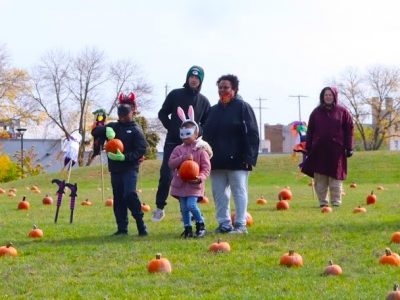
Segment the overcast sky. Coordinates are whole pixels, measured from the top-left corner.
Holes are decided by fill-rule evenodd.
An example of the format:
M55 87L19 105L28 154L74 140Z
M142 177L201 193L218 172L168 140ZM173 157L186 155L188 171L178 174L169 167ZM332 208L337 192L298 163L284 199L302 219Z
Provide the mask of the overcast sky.
M142 67L144 76L153 87L154 111L145 113L149 116L155 116L165 97L165 84L174 89L183 85L188 68L196 63L205 69L205 78L202 91L214 105L217 101L217 89L215 83L219 76L229 73L237 75L240 81L240 93L246 101L257 107L257 98L269 99L261 104L269 109L262 110L262 123L277 124L286 124L299 119L298 100L288 96L299 94L309 96L301 101L302 120L307 120L310 113L317 103L320 90L334 77L350 66L362 69L375 64L400 66L400 0L338 0L334 1L312 0L203 0L199 1L185 0L111 0L0 0L0 44L5 44L15 67L30 68L48 51L56 48L76 52L93 46L103 51L111 60L130 59ZM255 110L258 119L259 112Z

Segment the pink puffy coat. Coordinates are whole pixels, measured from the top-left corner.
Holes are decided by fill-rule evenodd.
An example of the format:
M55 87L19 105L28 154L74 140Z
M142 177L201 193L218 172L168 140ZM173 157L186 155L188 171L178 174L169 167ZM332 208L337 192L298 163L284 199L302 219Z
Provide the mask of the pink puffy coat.
M210 173L211 166L209 157L208 153L204 150L199 149L195 149L196 143L189 144L191 145L182 144L174 148L172 153L168 162L169 167L173 170L173 178L171 184L171 189L170 193L173 197L180 198L178 197L197 196L200 198L204 197L205 182ZM199 164L200 171L199 178L201 179L201 183L196 183L186 182L181 179L178 174L178 170L180 166L185 159L189 154L192 154L193 160Z

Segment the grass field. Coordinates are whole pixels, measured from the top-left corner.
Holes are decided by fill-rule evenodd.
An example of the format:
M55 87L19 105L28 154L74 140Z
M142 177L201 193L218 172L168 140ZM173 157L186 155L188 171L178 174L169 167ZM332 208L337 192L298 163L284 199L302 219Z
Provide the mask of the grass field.
M55 205L43 206L41 200L47 192L56 200L56 185L50 183L53 178L62 178L63 174L46 174L0 185L4 189L17 188L17 197L11 198L0 194L0 246L12 241L19 253L19 257L0 257L0 299L187 299L191 298L218 299L384 299L395 282L400 282L400 268L379 265L378 261L387 246L400 253L400 244L390 244L391 233L400 230L400 154L395 152L376 152L371 153L357 153L350 159L349 176L344 185L346 194L341 207L328 214L322 214L308 184L309 180L298 172L297 163L288 155L262 156L256 169L251 173L249 189L249 211L255 220L247 235L217 235L212 232L217 225L214 216L214 210L209 181L207 185L207 194L211 200L209 204L201 206L209 232L204 239L183 240L179 237L182 230L177 200L170 198L166 210L166 218L160 223L152 223L150 212L145 215L150 235L140 239L132 222L129 235L121 237L109 236L116 230L112 209L102 203L100 188L100 167L74 169L70 181L78 183L78 195L74 223L69 225L69 198L65 195L58 222L54 224ZM142 166L138 188L142 190L141 199L153 208L160 161L146 161ZM146 265L159 251L170 260L173 270L171 274L149 274ZM302 268L288 268L279 266L279 258L291 248L303 256L304 264ZM285 186L290 186L294 196L289 211L276 211L277 193ZM216 255L207 252L208 246L219 238L229 242L233 250L229 253ZM367 206L367 214L352 214L352 208L365 204L365 198L372 189L377 193L377 205ZM321 275L330 259L342 266L343 275L338 277ZM33 224L37 224L46 234L39 241L26 237ZM32 209L25 211L15 209L24 194L29 201ZM111 196L109 176L105 174L106 198ZM256 205L256 199L262 195L269 201L265 206ZM95 205L88 207L78 205L88 197ZM34 194L28 188L36 184L41 190L41 194ZM355 190L348 187L353 180L358 186ZM375 190L378 185L383 185L384 191Z

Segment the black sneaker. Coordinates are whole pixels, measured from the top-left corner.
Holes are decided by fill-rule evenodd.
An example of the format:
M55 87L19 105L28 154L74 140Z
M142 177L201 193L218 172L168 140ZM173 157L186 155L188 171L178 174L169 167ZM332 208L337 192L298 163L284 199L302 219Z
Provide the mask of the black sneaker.
M128 232L127 231L123 231L120 230L116 231L116 232L112 234L112 236L127 235L128 235Z
M184 239L188 238L192 238L193 236L192 226L185 226L185 230L184 231L181 235L181 237L186 238Z
M226 226L225 224L225 226L219 225L220 226L216 229L215 230L214 232L217 233L222 233L222 234L231 232L233 229L234 228L230 225Z
M198 238L204 237L206 233L205 224L203 223L197 222L196 225L196 229L195 236Z

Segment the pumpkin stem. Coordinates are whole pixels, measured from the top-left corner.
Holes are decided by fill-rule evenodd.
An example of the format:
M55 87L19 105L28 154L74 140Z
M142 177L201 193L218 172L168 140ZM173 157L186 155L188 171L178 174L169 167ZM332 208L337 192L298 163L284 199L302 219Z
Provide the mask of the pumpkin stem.
M386 248L385 250L386 256L390 256L392 253L391 249L390 248Z
M26 196L23 196L23 197L22 201L26 201Z
M333 260L329 260L329 265L332 266L333 264Z
M374 195L373 189L371 192L371 195Z
M13 242L8 242L10 243L7 243L6 247L9 248L14 245L11 243Z
M293 256L294 254L294 250L289 250L289 256Z
M217 243L219 244L221 241L220 237L219 239L218 237Z
M38 227L35 223L33 226L33 229L37 229Z
M157 253L156 256L157 261L158 260L161 259L161 253Z
M399 289L399 284L395 283L397 284L394 284L394 288L393 289L394 291L398 291Z

